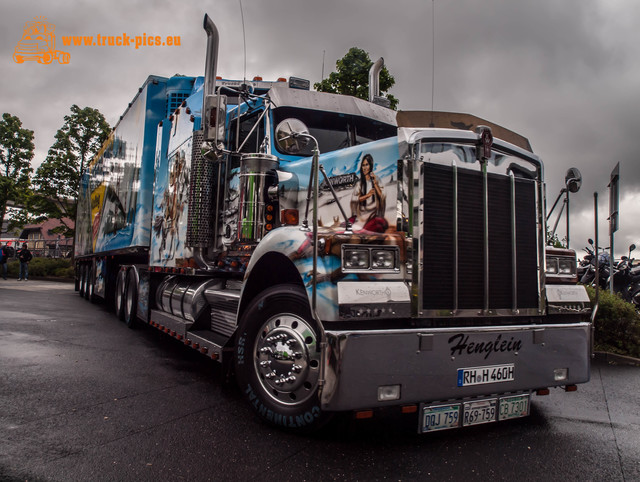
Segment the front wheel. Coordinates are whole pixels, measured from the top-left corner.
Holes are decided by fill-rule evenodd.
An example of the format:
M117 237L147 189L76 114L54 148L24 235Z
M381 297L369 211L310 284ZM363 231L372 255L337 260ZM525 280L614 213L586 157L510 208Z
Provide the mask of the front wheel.
M296 285L279 285L266 290L253 301L242 316L239 327L239 335L235 349L235 363L236 377L241 390L260 417L268 423L296 431L310 431L319 428L329 420L329 414L321 412L319 400L319 388L321 357L320 342L320 331L311 315L305 291Z

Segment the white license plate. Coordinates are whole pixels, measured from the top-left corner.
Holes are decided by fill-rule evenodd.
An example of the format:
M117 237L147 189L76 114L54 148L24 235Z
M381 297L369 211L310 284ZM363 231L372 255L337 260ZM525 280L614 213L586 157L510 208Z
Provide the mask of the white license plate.
M460 404L448 404L450 405L430 406L426 406L422 407L421 418L421 432L430 432L447 429L458 428L460 419Z
M457 369L457 386L459 387L494 383L511 381L515 381L515 368L514 364L497 365L465 368Z
M499 421L528 416L529 412L529 405L530 399L529 395L518 395L502 398L500 400L498 419Z
M497 399L489 399L487 400L482 400L467 402L463 403L463 417L462 422L463 426L473 425L492 422L496 421L496 415Z

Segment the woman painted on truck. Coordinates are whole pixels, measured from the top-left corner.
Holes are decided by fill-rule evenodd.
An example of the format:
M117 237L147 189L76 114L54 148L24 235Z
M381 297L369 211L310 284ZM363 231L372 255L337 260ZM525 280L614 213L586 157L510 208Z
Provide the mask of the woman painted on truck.
M351 202L352 222L358 222L364 225L363 229L374 232L384 232L388 227L388 222L384 219L386 200L383 187L379 179L374 173L374 162L371 154L366 154L361 161L359 181L356 184L353 191Z

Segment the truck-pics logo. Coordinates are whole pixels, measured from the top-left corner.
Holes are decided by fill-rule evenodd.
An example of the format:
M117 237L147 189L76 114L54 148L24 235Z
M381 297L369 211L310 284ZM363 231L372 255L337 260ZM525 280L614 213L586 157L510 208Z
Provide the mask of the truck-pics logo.
M17 63L21 64L26 60L32 61L34 60L41 64L50 64L55 58L61 64L68 64L70 59L70 54L66 52L56 50L54 30L55 32L55 25L45 21L46 17L35 17L34 21L30 21L25 24L23 35L14 49L13 60Z

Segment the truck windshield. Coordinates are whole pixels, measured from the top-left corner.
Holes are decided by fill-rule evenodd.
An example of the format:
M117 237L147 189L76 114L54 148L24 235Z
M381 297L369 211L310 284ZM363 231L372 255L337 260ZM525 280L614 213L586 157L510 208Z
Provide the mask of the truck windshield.
M317 139L320 152L324 153L397 135L397 130L395 126L383 123L369 118L332 112L320 111L290 107L281 107L274 110L273 115L274 126L278 125L281 121L287 118L296 118L305 123L311 135ZM310 156L312 152L312 145L298 154L301 156Z

